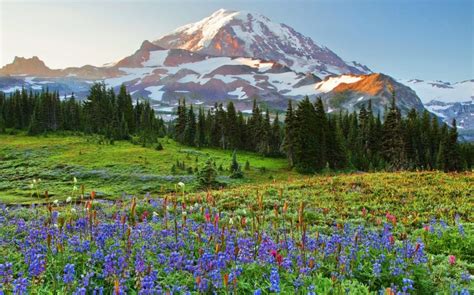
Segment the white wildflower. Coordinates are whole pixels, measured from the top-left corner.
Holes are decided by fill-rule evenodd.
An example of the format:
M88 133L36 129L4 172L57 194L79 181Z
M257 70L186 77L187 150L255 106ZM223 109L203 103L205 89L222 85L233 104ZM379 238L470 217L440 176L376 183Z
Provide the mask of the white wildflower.
M234 218L230 218L229 220L229 224L232 225L234 224L233 219Z
M186 187L184 186L186 185L182 182L179 182L177 185L182 188Z
M70 203L72 201L72 197L68 197L66 200L67 203Z
M53 203L54 205L58 205L59 203L59 199L58 201L57 199L53 201Z
M74 213L76 213L76 209L75 208L71 208L71 212Z

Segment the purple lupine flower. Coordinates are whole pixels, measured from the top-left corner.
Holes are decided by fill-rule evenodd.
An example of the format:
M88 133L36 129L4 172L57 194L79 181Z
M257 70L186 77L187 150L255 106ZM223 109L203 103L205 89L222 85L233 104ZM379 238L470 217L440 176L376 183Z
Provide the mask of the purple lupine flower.
M5 285L9 284L13 279L13 276L12 263L7 262L3 264L0 264L0 276L1 280L0 282Z
M65 284L71 284L74 280L75 272L75 268L74 264L66 264L66 265L64 268L63 280Z
M29 282L26 278L21 275L18 278L13 281L13 294L16 295L20 295L27 294L29 283Z
M279 270L275 267L273 267L271 271L270 278L271 287L270 285L270 291L277 293L281 292L280 291L280 279L278 271Z
M87 293L87 292L86 288L82 287L78 287L74 292L73 295L86 295Z
M465 271L466 272L461 273L461 280L466 281L464 282L469 282L471 280L471 276L469 272Z
M414 290L413 285L413 280L407 278L403 278L402 283L403 281L403 284L402 289L404 293L407 293L407 291L412 290Z
M381 273L381 269L382 267L379 261L380 260L376 260L374 264L373 265L373 274L375 278L379 278Z

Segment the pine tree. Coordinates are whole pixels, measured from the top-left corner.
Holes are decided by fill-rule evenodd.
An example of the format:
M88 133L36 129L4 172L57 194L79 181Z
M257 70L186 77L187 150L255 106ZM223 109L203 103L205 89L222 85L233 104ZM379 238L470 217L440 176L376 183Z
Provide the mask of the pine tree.
M225 132L227 140L227 144L226 148L233 149L237 148L239 145L240 136L240 132L238 123L238 119L236 111L233 103L230 101L227 105L227 115L224 117L226 118L225 125Z
M316 137L320 132L318 129L322 127L317 125L318 120L314 106L309 100L307 96L299 103L295 113L295 123L294 158L294 163L297 170L303 173L312 173L325 167L320 158L322 151L320 148L320 139Z
M196 146L201 147L202 147L206 146L207 142L206 133L207 126L206 125L206 119L205 114L202 108L199 108L198 116L198 120L196 128L197 128L196 135Z
M399 170L405 168L406 166L405 143L403 138L402 123L400 110L396 107L395 98L395 93L393 90L392 95L392 103L390 108L388 111L386 119L384 123L383 146L383 154L387 162L390 165L389 169L394 170Z
M175 127L175 140L181 143L184 143L185 139L184 140L186 126L187 124L188 114L186 106L186 102L184 98L180 99L178 103L177 116Z
M186 121L186 125L184 135L184 142L186 145L193 146L195 145L196 133L196 121L195 114L193 108L193 106L191 105L188 112Z
M320 169L324 168L328 162L326 148L327 143L326 134L327 129L328 131L328 126L327 119L323 104L321 97L318 97L315 103L316 125L316 133L313 135L316 137L318 146L317 149L318 153L317 156L317 160L316 167Z
M129 130L133 133L135 130L133 115L133 107L131 95L128 93L124 84L122 84L120 88L119 93L117 96L117 110L119 118L122 118L122 114L126 125L127 125Z
M277 156L281 154L280 149L281 151L281 137L282 137L279 118L279 114L277 112L276 114L272 124L271 134L270 145L270 155L273 156Z
M257 139L257 152L263 155L270 155L270 151L271 131L270 117L268 109L267 109L265 113L265 120L264 118L259 126L259 129L257 133L259 137Z
M448 147L448 156L446 160L446 170L451 171L457 171L461 170L461 164L460 151L458 141L458 135L457 130L456 121L454 118L452 121L452 126L449 131L448 136L448 144L447 149Z
M334 118L328 120L327 137L327 147L326 151L327 155L326 155L331 169L341 169L347 167L347 154L344 146L343 139L342 131L336 119Z
M232 160L230 168L231 175L229 176L232 178L241 178L243 177L243 173L239 164L237 161L236 150L234 150L232 156Z
M206 162L204 166L198 172L197 176L198 182L202 187L206 188L210 188L215 187L219 184L216 179L217 177L217 171L214 163L210 157Z
M288 160L289 166L293 167L295 163L295 155L294 153L295 149L294 145L295 145L296 123L293 111L292 105L292 101L289 100L285 118L285 133L282 146L283 151L285 152Z
M448 131L446 123L445 125L444 123L440 130L440 134L439 136L441 139L438 150L436 158L436 166L438 170L447 171L445 172L449 171L449 162L448 164L449 158L449 142L450 140Z

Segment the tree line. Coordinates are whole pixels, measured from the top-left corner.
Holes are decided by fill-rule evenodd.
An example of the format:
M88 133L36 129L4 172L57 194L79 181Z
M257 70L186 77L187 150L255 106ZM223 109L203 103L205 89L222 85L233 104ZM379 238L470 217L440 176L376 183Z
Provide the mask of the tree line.
M386 170L392 171L399 170L428 170L437 169L447 171L471 170L474 158L474 150L473 145L468 143L464 144L459 143L455 119L450 127L443 122L440 127L439 119L425 110L421 115L413 108L406 117L402 117L400 110L396 105L396 97L393 91L391 106L386 110L384 121L379 116L373 113L371 101L360 109L359 113L340 112L339 114L329 115L325 112L322 100L319 97L313 105L307 97L299 102L294 111L290 100L285 119L285 135L282 146L291 166L302 172L313 172L320 171L326 168L335 169L355 169L363 171Z
M47 132L62 131L74 131L101 135L110 141L131 139L141 144L146 145L156 143L158 138L166 135L165 124L161 118L157 118L148 101L137 101L133 104L131 95L127 91L125 86L121 86L117 95L112 88L107 88L104 83L96 83L91 86L89 94L83 102L76 100L73 93L69 98L60 99L58 91L52 92L47 89L39 92L28 91L24 89L15 91L9 95L0 92L0 132L8 128L26 130L31 136Z
M242 112L236 110L232 102L228 102L225 108L222 104L217 104L206 112L201 107L196 111L192 105L188 107L184 99L179 101L176 119L170 131L176 141L186 145L201 147L214 147L233 150L237 149L256 152L266 156L286 156L290 166L303 173L312 173L327 169L339 170L346 169L366 171L385 170L428 170L437 169L447 171L471 170L474 158L474 149L472 144L462 144L458 142L458 136L455 119L452 123L452 127L440 122L437 117L426 111L420 114L413 108L404 119L396 104L395 92L384 119L373 113L371 101L357 113L341 112L337 114L327 114L322 101L319 97L313 104L307 96L294 107L290 99L284 122L280 122L278 113L271 115L267 108L263 113L254 99L252 114L246 117Z
M58 92L18 90L8 95L0 92L0 132L9 129L25 130L32 135L53 131L74 131L92 134L99 134L110 141L127 139L145 146L159 145L158 138L168 135L180 143L191 146L253 151L265 156L287 157L290 167L304 173L313 173L326 169L341 170L345 169L366 171L385 170L426 170L437 169L447 171L472 170L474 158L473 144L459 142L455 120L450 126L439 122L437 117L426 111L419 113L413 109L404 118L395 103L396 98L393 92L392 102L383 119L373 112L371 102L356 112L327 113L320 97L312 103L307 96L295 105L290 99L283 123L278 113L271 114L268 109L262 110L255 99L251 114L247 115L237 110L231 100L225 105L218 104L207 110L186 105L185 99L180 100L177 109L176 118L168 124L157 116L147 100L133 102L125 86L121 86L117 95L112 88L107 88L104 83L94 83L85 101L77 101L73 95L61 100Z
M262 112L255 100L253 107L252 114L246 118L241 111L236 111L235 107L232 101L228 102L225 108L222 104L217 104L206 112L202 107L196 111L192 105L187 108L185 99L180 99L177 110L177 117L170 131L175 140L183 144L198 147L213 147L234 150L244 150L253 151L266 156L282 156L283 154L280 148L282 141L282 127L277 113L271 120L269 111Z

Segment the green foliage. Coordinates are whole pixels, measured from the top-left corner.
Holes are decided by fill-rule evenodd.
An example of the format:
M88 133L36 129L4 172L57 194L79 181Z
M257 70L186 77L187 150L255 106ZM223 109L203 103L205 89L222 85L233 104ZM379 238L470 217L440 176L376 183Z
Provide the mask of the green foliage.
M155 150L159 151L163 150L163 145L159 142L158 142L155 147Z
M199 170L197 176L197 180L200 186L204 188L210 188L217 187L220 183L216 180L217 176L217 172L214 161L210 158L206 161L206 162L204 166Z
M233 178L243 178L243 176L244 176L239 163L237 162L236 151L235 149L232 155L232 162L230 166L230 170L231 174L230 177Z

